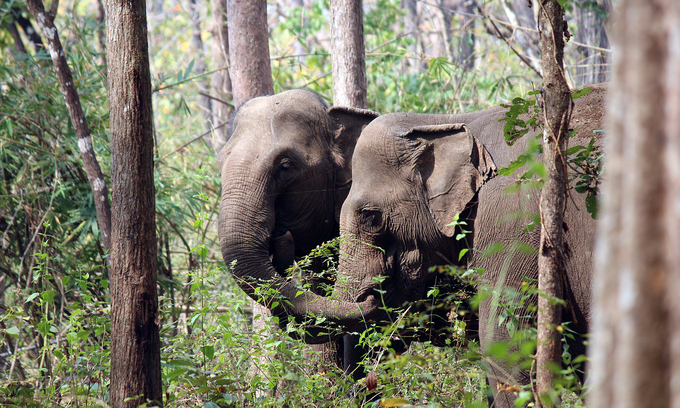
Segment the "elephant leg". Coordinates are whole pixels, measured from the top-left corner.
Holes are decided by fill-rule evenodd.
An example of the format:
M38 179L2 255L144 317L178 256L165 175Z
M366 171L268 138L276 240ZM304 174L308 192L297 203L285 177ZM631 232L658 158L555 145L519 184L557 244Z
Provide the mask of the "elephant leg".
M360 335L356 334L350 334L343 336L343 369L346 374L350 374L355 381L359 380L365 376L364 370L359 365L364 356L367 352L367 349L359 345Z

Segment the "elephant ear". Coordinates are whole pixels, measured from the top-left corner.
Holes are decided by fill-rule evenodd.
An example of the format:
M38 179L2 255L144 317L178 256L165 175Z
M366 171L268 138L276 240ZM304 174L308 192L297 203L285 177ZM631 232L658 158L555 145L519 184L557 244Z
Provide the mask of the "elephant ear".
M334 157L336 172L336 186L338 198L336 196L336 220L339 220L339 215L342 204L347 195L351 180L352 175L351 164L352 156L358 139L363 129L373 120L380 115L373 111L365 109L338 106L334 106L329 108L327 112L334 122L335 126L335 132L333 141Z
M455 227L450 225L455 215L462 212L468 207L475 196L484 183L495 175L496 167L491 156L482 143L472 135L468 127L463 124L456 124L432 125L413 127L412 136L422 140L426 147L422 149L419 164L421 174L425 187L431 213L438 227L446 236L451 237L455 232Z

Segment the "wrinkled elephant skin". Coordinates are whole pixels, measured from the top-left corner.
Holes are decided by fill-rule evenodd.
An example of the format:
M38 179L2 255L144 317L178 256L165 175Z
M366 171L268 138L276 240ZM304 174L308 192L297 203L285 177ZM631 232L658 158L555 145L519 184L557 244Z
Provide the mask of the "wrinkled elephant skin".
M239 285L248 295L265 304L271 301L258 294L256 287L265 281L291 303L279 301L279 306L272 311L284 323L289 316L302 317L309 311L338 317L337 322L352 322L356 317L341 305L313 293L297 296L298 290L295 285L285 279L285 271L295 257L305 255L318 245L338 235L338 218L340 207L348 191L351 180L351 155L360 132L377 114L367 110L337 107L329 107L319 95L305 90L291 90L276 95L256 98L245 103L236 113L229 130L229 139L218 155L222 184L222 193L219 218L219 236L223 258Z
M517 182L521 169L508 177L495 174L497 169L507 166L525 150L528 136L509 147L504 140L502 119L507 109L499 107L461 115L439 115L396 113L381 116L365 128L354 150L352 187L341 211L341 234L347 237L341 245L340 272L336 293L347 301L364 301L379 285L384 292L383 299L388 307L395 307L424 298L438 274L427 272L432 266L458 262L460 249L471 247L483 249L495 242L508 243L520 241L537 247L540 228L522 232L530 220L509 216L519 210L533 214L538 213L538 191L505 193L505 188ZM565 218L568 250L566 258L568 305L564 318L578 334L587 334L589 321L591 269L595 222L585 209L584 196L571 190ZM465 266L471 263L486 270L482 278L487 284L519 289L524 279L537 279L537 256L519 252L505 251L489 257L474 256L457 263ZM596 129L603 129L605 85L594 85L591 92L576 100L570 125L578 134L569 141L570 145L586 145ZM507 339L507 331L497 323L500 310L488 299L479 306L479 337L483 350L493 341ZM488 379L495 394L497 382L528 384L528 374L492 361ZM467 224L466 228L473 231L467 242L456 239L457 231L450 224L457 213ZM500 391L496 396L495 407L513 407L514 394ZM582 339L577 338L571 345L572 355L582 354L584 350ZM376 283L376 277L384 277L383 283Z

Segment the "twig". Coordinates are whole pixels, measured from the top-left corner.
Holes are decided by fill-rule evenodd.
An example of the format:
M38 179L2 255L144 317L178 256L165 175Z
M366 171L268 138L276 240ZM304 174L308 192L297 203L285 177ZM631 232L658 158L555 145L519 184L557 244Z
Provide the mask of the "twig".
M524 56L511 45L508 39L505 36L504 37L492 18L488 18L480 6L477 6L477 8L482 15L490 21L493 27L497 34L497 37L503 40L514 53L530 68L542 79L542 75L525 56Z
M168 157L174 154L183 149L192 143L210 134L214 130L222 127L228 124L230 122L224 122L219 125L214 127L210 130L206 132L195 137L186 143L176 149L170 153L166 154L166 155L159 159L159 161L163 161L164 160Z
M218 98L207 93L200 91L199 90L198 94L206 97L212 100L214 100L230 107L233 109L234 107L235 106L231 103L220 98Z

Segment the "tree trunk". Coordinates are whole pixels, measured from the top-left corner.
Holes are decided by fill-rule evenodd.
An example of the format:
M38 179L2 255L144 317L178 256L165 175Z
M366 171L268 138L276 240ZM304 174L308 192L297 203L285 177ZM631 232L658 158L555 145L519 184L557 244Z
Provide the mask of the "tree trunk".
M213 74L212 83L213 89L219 99L211 104L213 117L212 118L215 137L213 141L214 152L217 154L227 141L227 136L228 126L219 126L228 121L233 111L233 105L229 104L229 101L233 100L231 80L228 69L223 69ZM213 0L213 18L214 26L213 57L215 69L229 66L229 43L227 19L227 7L226 0Z
M548 175L545 180L540 199L541 232L538 261L539 272L538 283L540 295L538 301L538 332L536 362L536 406L552 406L556 401L548 394L552 387L555 366L561 365L561 346L560 335L556 328L561 324L561 306L554 301L562 298L564 267L563 218L565 209L567 187L565 153L565 144L568 132L572 103L563 68L564 40L563 33L564 15L563 10L556 0L540 0L539 22L541 31L540 40L543 68L544 130L543 141L544 159Z
M196 0L189 0L189 5L191 12L191 19L192 31L191 40L192 46L196 52L194 62L193 71L194 75L202 75L205 71L205 62L202 38L201 39L200 14L197 7ZM211 122L212 118L211 101L208 92L208 85L204 78L198 81L199 97L199 108L204 119L204 131L209 131L212 127ZM210 137L206 138L210 145Z
M253 97L274 94L273 83L271 72L268 36L266 1L262 0L227 0L229 50L230 72L232 83L235 109L237 109L245 102Z
M22 14L22 10L17 7L12 7L11 12L16 22L22 29L24 33L32 44L36 53L44 49L44 45L40 36L33 26L29 19L25 18ZM29 5L29 11L32 15L34 13L30 9ZM44 7L40 1L43 11L44 13Z
M107 0L107 43L111 153L112 206L111 289L111 406L132 408L148 401L162 406L159 325L156 270L157 252L153 163L152 99L147 37L146 2L142 0L119 1Z
M331 48L333 87L333 105L361 108L365 109L367 104L366 89L365 54L363 27L362 0L331 0L330 4L331 34Z
M471 16L474 12L476 2L473 0L440 0L440 5L444 21L444 35L447 46L447 55L450 61L454 62L465 70L471 70L474 66L474 20ZM457 42L457 48L454 39L452 21L454 15L457 10L459 17L459 38Z
M42 31L47 41L47 46L55 68L62 93L64 95L70 118L77 138L83 164L94 195L94 201L103 249L108 252L110 248L111 226L111 210L108 195L108 190L102 172L95 155L88 125L81 105L79 96L75 88L71 71L67 63L64 51L59 38L58 32L53 22L54 16L45 11L42 0L28 0L27 4L30 12Z
M402 8L405 9L404 20L404 31L407 35L415 40L408 47L410 57L405 59L407 67L410 66L410 74L416 74L423 69L423 65L419 57L419 48L423 48L421 46L422 39L419 27L420 23L417 4L417 0L402 0Z
M509 3L503 2L504 9L511 24L528 29L536 30L536 21L534 17L533 9L527 0L513 0ZM539 58L540 41L538 33L519 29L515 29L512 35L515 39L522 53L530 58Z
M615 64L609 111L611 123L607 146L602 208L597 239L594 282L593 329L591 347L591 391L590 406L599 408L658 407L680 406L680 299L680 221L677 204L680 199L680 173L678 166L680 146L680 55L677 48L680 23L680 4L674 0L627 0L620 3L614 26L614 47L618 53ZM646 21L632 30L631 21Z
M14 19L5 22L5 26L13 40L14 46L12 51L13 55L26 54L27 52L17 28Z
M612 7L611 0L601 0L596 2L581 0L574 7L574 16L577 25L575 40L580 43L600 48L609 49L609 42L605 28L607 22L603 15L609 15ZM610 78L609 71L610 57L611 53L590 48L578 47L579 55L577 65L575 81L577 85L605 82Z

